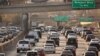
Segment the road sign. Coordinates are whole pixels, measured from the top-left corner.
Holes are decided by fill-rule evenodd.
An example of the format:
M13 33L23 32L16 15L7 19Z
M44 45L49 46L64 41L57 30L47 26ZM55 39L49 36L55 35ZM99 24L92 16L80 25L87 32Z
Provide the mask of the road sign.
M70 17L68 16L56 16L56 18L55 16L53 20L57 22L65 22L69 21Z
M72 0L72 8L75 9L86 9L95 8L96 7L95 4L95 0Z

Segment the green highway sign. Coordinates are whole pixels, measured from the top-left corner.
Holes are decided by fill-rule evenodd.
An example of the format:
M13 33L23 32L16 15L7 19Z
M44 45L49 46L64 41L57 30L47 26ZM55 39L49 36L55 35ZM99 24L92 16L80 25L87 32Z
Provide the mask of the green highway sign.
M72 8L75 9L86 9L95 8L96 7L95 2L95 0L72 0Z

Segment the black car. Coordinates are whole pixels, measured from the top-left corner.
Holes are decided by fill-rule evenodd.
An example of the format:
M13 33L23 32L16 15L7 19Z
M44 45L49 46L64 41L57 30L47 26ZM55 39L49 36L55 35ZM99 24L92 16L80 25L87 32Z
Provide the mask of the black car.
M71 45L67 45L64 50L71 50L74 55L75 56L76 56L76 47L75 47Z
M66 43L66 47L68 45L72 45L76 47L77 49L78 47L78 43L77 38L68 38L67 42Z
M99 42L90 42L89 46L92 46L97 47L98 50L100 50L100 47Z
M51 39L49 39L45 42L48 43L50 43L54 45L56 47L55 41Z
M92 41L90 40L95 38L96 37L92 34L87 34L86 37L86 41Z
M96 53L93 51L87 51L82 55L85 56L96 56Z
M70 50L64 50L61 55L62 56L74 56L73 52Z
M28 51L26 54L26 56L38 56L39 55L37 51Z
M93 46L89 46L87 50L88 51L94 51L96 54L98 56L98 49L97 48Z

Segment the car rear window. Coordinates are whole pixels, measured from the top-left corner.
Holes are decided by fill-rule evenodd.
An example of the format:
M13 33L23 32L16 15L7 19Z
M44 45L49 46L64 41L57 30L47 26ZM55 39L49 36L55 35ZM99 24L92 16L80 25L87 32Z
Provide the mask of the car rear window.
M18 43L23 44L28 44L30 42L26 41L21 41Z
M55 43L52 41L46 41L46 43Z
M89 53L84 56L97 56L93 53Z
M37 56L37 53L35 52L29 52L28 51L27 56Z
M36 36L27 36L24 38L34 38Z
M68 39L68 43L71 44L72 44L76 43L76 39L72 38L70 39Z

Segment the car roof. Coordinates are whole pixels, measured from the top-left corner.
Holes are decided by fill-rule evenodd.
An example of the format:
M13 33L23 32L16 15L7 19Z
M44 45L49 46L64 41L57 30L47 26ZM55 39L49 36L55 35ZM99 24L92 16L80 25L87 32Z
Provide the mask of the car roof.
M97 41L92 41L88 44L99 44L99 42Z
M88 53L96 53L93 51L86 51L85 54Z
M98 50L97 47L93 46L89 46L87 50Z
M22 41L27 41L25 40L19 40L19 42ZM27 42L29 42L28 40Z

